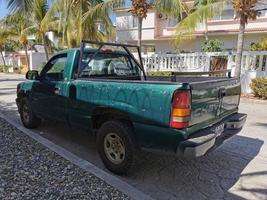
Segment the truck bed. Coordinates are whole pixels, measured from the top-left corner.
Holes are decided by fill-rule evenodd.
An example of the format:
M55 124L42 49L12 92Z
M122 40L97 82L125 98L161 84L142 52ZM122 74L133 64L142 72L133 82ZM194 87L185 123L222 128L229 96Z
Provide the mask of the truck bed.
M213 82L219 82L223 81L236 80L235 78L219 77L215 77L201 76L198 77L194 76L181 76L180 78L178 75L174 81L171 76L146 76L146 80L142 80L134 78L125 78L117 77L99 78L95 77L87 78L83 78L79 77L78 80L90 81L95 80L93 81L116 82L131 82L149 84L175 84L180 83L178 84L188 83L186 84L195 83L199 83L204 82L202 83Z

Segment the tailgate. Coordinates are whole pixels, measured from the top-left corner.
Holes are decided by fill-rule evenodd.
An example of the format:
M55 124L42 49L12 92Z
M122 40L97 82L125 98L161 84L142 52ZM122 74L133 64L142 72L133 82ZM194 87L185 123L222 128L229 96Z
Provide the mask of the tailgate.
M205 81L197 82L190 84L192 91L192 113L190 123L191 128L188 128L194 131L204 128L213 124L219 121L224 117L229 115L237 111L238 107L241 90L241 88L239 80L234 78L225 78L227 79L209 80Z

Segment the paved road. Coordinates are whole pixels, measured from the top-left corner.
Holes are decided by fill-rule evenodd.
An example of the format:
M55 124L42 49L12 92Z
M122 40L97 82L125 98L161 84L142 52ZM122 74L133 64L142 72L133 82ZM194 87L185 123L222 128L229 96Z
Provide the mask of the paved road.
M142 154L135 173L127 177L121 177L123 180L156 199L246 199L267 199L267 104L242 102L240 106L240 112L248 113L248 120L242 132L228 141L221 147L207 156L194 160L180 159L170 156L145 153ZM74 130L57 123L45 122L40 128L35 131L44 137L72 152L80 157L93 163L100 168L105 169L96 151L95 138L82 131ZM20 76L9 76L0 74L0 109L2 113L9 116L12 120L19 121L14 101L16 90L16 84L22 80Z

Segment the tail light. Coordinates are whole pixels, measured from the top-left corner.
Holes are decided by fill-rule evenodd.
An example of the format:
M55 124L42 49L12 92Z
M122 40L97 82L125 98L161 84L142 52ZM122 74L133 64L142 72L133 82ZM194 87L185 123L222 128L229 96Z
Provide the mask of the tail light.
M191 113L191 95L190 91L181 91L177 90L179 91L175 91L173 95L172 107L170 124L171 128L184 128L188 127Z

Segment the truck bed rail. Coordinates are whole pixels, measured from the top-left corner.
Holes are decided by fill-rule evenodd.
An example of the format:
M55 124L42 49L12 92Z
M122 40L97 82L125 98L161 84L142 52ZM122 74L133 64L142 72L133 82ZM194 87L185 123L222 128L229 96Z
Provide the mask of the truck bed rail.
M231 70L217 70L217 71L201 72L171 72L171 80L172 82L176 82L176 77L179 76L195 76L210 75L223 74L223 73L227 74L227 77L230 78L231 78Z

